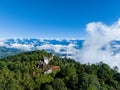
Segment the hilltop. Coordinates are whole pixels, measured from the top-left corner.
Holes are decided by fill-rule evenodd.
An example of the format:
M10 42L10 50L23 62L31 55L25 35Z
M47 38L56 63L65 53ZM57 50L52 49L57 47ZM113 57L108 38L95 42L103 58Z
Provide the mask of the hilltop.
M0 90L120 90L120 73L118 72L118 68L116 67L113 69L112 69L106 64L102 62L95 64L80 64L80 63L68 58L61 58L57 56L53 56L53 54L52 53L48 53L43 50L35 50L37 51L33 51L21 53L16 55L4 58L0 60ZM51 73L44 73L44 71L42 67L38 67L40 62L42 62L45 60L44 57L51 58L51 61L48 63L46 68L48 69L52 68L52 69L57 67L58 69L53 70Z

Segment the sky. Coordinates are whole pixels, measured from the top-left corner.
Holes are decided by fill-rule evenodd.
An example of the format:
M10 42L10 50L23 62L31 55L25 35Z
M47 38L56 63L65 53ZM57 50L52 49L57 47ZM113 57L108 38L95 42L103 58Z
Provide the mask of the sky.
M93 22L102 22L108 25L110 25L114 22L118 20L120 17L120 0L0 0L0 39L9 38L81 38L79 39L84 38L86 37L86 33L85 29L87 24Z

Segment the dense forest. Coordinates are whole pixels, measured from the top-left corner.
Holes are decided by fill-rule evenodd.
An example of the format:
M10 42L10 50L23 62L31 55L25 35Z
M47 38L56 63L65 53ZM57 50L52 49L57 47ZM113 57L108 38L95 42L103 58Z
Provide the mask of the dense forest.
M120 90L120 72L119 74L118 69L115 65L114 69L112 69L106 64L102 62L94 64L82 64L79 62L74 61L73 59L65 58L61 58L57 56L53 56L53 59L52 59L47 67L49 68L49 67L54 65L56 66L60 66L60 68L58 71L57 69L53 71L54 72L48 74L44 74L42 68L38 68L37 65L38 63L42 61L44 57L52 57L52 53L48 53L43 50L36 50L38 51L34 51L22 53L17 55L4 58L0 60L0 90Z

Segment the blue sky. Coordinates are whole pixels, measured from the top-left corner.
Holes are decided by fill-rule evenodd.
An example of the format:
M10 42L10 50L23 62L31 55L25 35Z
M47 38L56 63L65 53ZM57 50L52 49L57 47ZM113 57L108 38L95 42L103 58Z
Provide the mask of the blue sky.
M95 22L100 21L104 23L109 25L116 21L120 18L120 0L0 0L0 39L5 38L85 38L86 34L85 30L86 24L95 21Z

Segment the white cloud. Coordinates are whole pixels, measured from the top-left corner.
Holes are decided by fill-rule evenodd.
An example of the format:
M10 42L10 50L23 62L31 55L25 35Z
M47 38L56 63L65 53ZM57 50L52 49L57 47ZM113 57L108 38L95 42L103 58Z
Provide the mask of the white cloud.
M27 51L33 50L31 49L35 46L31 45L24 44L15 43L10 46L8 47L11 48L15 48Z
M32 45L28 44L19 44L15 38L14 41L16 42L12 43L9 43L11 44L4 43L8 40L4 39L6 40L0 40L0 46L4 46L8 48L15 48L20 49L25 51L29 51L33 49L31 48L35 47L31 44Z
M120 69L120 54L112 55L113 48L110 47L110 42L114 40L120 40L120 20L119 20L113 24L109 26L104 24L101 22L92 22L88 24L87 25L86 29L87 33L88 34L83 46L84 47L80 50L80 54L76 55L76 60L79 59L81 63L86 63L91 62L89 63L94 63L102 61L108 64L112 67L114 66L118 66ZM104 47L105 45L105 50L100 49L103 47ZM115 47L117 48L120 46Z
M120 69L120 53L113 55L113 51L117 49L117 50L120 49L120 45L119 44L115 44L114 47L116 48L111 48L110 42L114 40L119 40L120 42L120 20L118 20L118 21L109 26L104 24L101 22L92 22L86 25L87 38L85 40L83 44L83 48L78 50L78 49L75 48L76 44L75 43L73 44L71 43L67 45L63 45L59 44L54 45L51 43L44 41L47 40L53 40L51 39L41 39L39 40L45 44L36 47L36 49L50 49L56 52L56 53L65 54L72 54L74 59L80 61L82 63L86 63L91 62L89 63L94 63L102 61L108 64L112 67L114 66L118 66ZM8 45L3 42L5 41L0 41L0 46L6 46L11 48L15 48L22 49L28 51L33 49L36 42L38 41L33 42L30 44L24 43L26 44L19 44L19 42L15 41L15 43L12 43L9 47ZM62 41L64 39L57 39L58 41ZM67 42L70 42L70 39L66 39ZM103 47L105 47L105 50L102 50ZM61 49L63 49L65 50L61 52ZM78 39L74 39L72 40L76 40Z
M43 49L48 50L46 49L50 49L57 53L63 54L67 53L68 54L73 54L74 56L75 52L79 51L78 50L74 48L75 44L71 44L71 43L68 45L59 45L61 44L57 45L50 44L46 44L39 46L37 46L37 49L42 50ZM64 49L66 51L61 52L61 49Z
M24 41L24 39L19 39L20 40L24 43L20 43L19 44L18 39L14 39L12 41L14 42L10 43L12 42L8 40L10 39L7 40L0 40L0 46L6 46L8 48L15 48L20 49L25 51L29 51L37 49L42 50L43 49L48 50L52 50L57 53L62 54L69 54L73 55L79 50L75 49L76 44L73 44L69 42L69 44L67 45L62 45L62 40L63 39L56 40L59 41L61 44L55 44L55 45L49 42L50 41L52 40L45 41L42 39L41 41L41 38L39 42L42 42L44 44L40 45L38 44L38 46L33 46L37 44L35 43L39 43L36 41L37 40L31 42L31 43L26 42L28 41ZM66 42L68 42L67 39ZM10 44L7 44L8 43ZM64 51L61 51L62 50Z
M4 40L0 40L0 46L9 46L4 43Z

